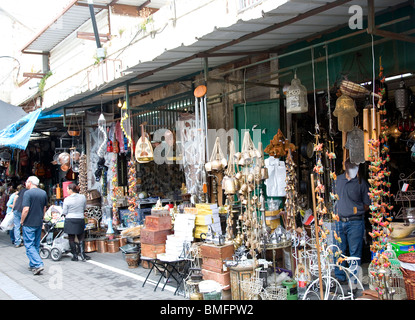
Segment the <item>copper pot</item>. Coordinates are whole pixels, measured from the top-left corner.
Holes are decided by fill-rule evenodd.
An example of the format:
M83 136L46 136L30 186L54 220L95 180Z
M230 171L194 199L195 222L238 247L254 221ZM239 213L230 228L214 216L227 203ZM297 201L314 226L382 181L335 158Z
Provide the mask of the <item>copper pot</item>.
M111 253L115 253L119 251L119 241L116 237L116 239L112 239L108 240L108 252Z
M64 165L60 165L62 166L60 167L62 171L66 172L67 171L68 171L70 167L69 164L62 164Z
M97 250L96 245L96 240L95 240L89 239L91 240L85 240L85 252L90 253L88 252L93 252Z
M104 253L108 252L108 245L106 237L101 239L97 239L96 241L97 247L97 251L100 253Z
M115 237L118 239L119 243L119 247L121 247L127 244L127 238L125 237L119 236Z

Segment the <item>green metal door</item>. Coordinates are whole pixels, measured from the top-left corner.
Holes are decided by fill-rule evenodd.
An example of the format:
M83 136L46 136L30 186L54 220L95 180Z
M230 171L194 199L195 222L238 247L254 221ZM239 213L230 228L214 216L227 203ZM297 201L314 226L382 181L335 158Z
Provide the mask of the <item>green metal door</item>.
M258 147L258 142L261 141L263 145L263 149L268 145L280 127L280 111L279 100L271 100L234 105L234 123L240 139L235 138L235 147L237 147L240 152L242 144L244 133L248 129L255 146Z

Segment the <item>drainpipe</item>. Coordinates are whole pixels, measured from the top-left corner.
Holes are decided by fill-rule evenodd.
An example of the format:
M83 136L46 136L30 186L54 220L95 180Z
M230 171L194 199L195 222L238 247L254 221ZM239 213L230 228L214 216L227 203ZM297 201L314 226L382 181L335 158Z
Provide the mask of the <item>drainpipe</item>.
M96 20L95 15L93 4L93 0L88 0L88 5L90 12L91 20L94 32L97 48L97 56L100 61L104 59L105 57L105 53L103 48L102 48L99 36Z

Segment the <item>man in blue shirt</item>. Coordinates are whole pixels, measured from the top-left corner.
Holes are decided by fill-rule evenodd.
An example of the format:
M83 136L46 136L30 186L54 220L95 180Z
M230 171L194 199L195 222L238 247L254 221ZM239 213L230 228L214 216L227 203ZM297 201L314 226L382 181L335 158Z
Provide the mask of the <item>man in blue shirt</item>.
M359 258L358 265L361 265L362 250L365 227L364 220L365 212L369 210L370 201L369 194L369 185L359 174L359 166L350 162L350 158L345 161L345 172L337 177L335 188L339 199L336 203L336 209L340 219L336 226L337 235L341 238L340 249L344 255L348 249L348 257ZM335 277L341 282L346 281L345 273L338 268L335 268Z
M23 206L21 219L23 240L26 248L26 254L29 259L29 269L36 275L40 274L44 269L44 265L42 260L39 255L40 247L41 233L43 222L44 213L46 212L46 207L48 202L47 193L38 187L39 183L39 179L35 176L30 176L26 182L26 187L28 190L24 193L22 206Z

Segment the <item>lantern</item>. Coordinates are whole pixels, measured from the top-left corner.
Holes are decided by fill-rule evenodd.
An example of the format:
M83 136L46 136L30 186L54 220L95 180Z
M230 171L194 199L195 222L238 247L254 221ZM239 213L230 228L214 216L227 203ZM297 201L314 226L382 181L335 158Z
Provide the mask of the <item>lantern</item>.
M399 137L400 137L402 133L403 132L399 131L397 124L392 125L389 129L389 133L394 139L395 137L395 142L397 142Z
M101 113L98 120L98 142L99 144L98 151L97 153L100 158L103 158L104 157L104 153L106 149L107 136L106 131L106 120L103 114Z
M300 79L298 79L296 73L295 73L294 77L291 82L291 85L287 89L286 93L287 101L286 99L287 107L287 113L304 113L308 111L307 92L306 88L301 83Z
M353 120L358 114L355 108L355 103L353 99L348 96L343 94L337 99L336 103L336 107L332 115L338 118L338 130L344 132L349 132L353 130L354 124Z
M396 108L401 112L402 116L403 117L406 110L409 104L409 101L410 89L406 88L404 81L399 82L401 83L399 88L395 90L394 96L395 98Z

